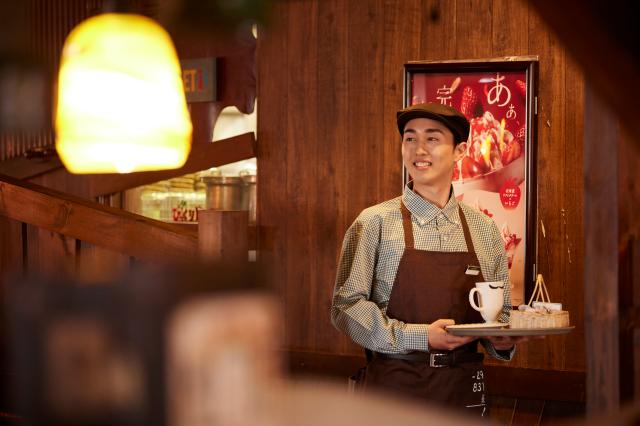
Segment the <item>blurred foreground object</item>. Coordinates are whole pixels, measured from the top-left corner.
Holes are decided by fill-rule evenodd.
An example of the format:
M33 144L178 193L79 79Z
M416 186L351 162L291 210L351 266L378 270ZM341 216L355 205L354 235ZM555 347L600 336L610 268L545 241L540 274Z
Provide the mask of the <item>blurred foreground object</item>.
M249 413L258 411L251 396L251 389L262 389L270 378L278 373L277 351L279 344L275 304L269 293L257 287L257 268L244 264L240 266L217 265L212 267L156 268L136 269L118 283L87 285L83 283L42 281L37 279L18 280L10 284L5 298L10 327L9 342L12 375L14 379L9 394L15 397L15 411L27 425L145 425L186 424L166 421L169 407L201 408L193 413L214 413L222 420L236 415L238 406ZM209 395L217 395L214 400L208 399L205 406L197 406L193 401L202 402L200 393L203 383ZM193 351L185 354L176 344Z
M153 20L139 15L109 13L90 18L78 25L70 34L64 44L59 74L55 124L56 130L56 147L65 166L71 173L124 173L178 168L184 164L190 151L192 127L186 103L179 61L170 36Z
M6 308L11 328L9 347L12 352L14 382L9 389L17 401L16 410L21 425L100 426L114 425L193 426L322 426L455 425L460 426L487 425L486 421L464 417L458 413L406 401L392 394L348 393L346 383L335 384L306 380L286 381L281 374L282 317L280 308L273 295L258 286L258 269L245 265L204 267L193 265L187 269L148 268L134 271L120 282L109 285L84 285L66 282L46 282L33 279L16 281L7 286ZM566 422L567 426L606 424L637 425L638 403L614 416Z
M277 351L281 344L277 324L278 313L274 302L259 296L237 295L235 296L200 298L183 304L172 317L168 327L168 357L167 361L168 383L168 424L172 426L191 426L276 425L272 422L268 396L273 390L275 381L280 375Z

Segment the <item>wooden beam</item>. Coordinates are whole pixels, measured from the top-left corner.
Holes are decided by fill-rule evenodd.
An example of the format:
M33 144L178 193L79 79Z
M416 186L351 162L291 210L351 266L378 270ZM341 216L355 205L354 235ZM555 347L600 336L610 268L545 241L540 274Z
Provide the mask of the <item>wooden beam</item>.
M636 100L640 99L640 85L637 80L640 73L640 59L634 56L632 52L624 48L607 29L608 26L621 24L617 22L603 22L607 17L599 15L589 3L581 0L566 0L559 2L552 0L528 0L529 4L544 20L558 36L568 51L584 71L586 78L593 88L612 109L620 119L621 125L626 126L630 134L640 135L640 103ZM628 9L633 2L613 2L606 3L609 8L620 14L636 13ZM636 138L634 143L640 143L640 138Z
M197 238L193 233L185 231L178 227L121 210L99 204L33 184L16 180L7 176L0 175L0 215L90 243L101 247L122 253L144 260L172 262L179 261L195 261L197 253Z
M84 177L89 180L89 196L94 197L115 193L143 185L148 184L223 165L255 157L255 137L253 131L241 135L211 143L194 143L188 159L184 166L178 169L149 172L142 172L126 174L113 174L85 175Z
M618 156L619 130L615 115L603 103L588 83L585 89L584 148L584 222L585 248L585 301L584 306L587 376L587 413L612 412L619 408L620 396L619 346L618 269Z

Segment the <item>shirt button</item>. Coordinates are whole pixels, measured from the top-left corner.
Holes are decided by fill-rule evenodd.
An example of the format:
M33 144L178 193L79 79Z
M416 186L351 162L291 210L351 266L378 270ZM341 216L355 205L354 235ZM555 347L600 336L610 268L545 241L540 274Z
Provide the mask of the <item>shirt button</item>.
M446 241L448 240L448 236L444 235L446 236L443 236L443 240Z
M420 220L419 223L420 225L424 225L425 224L424 220Z

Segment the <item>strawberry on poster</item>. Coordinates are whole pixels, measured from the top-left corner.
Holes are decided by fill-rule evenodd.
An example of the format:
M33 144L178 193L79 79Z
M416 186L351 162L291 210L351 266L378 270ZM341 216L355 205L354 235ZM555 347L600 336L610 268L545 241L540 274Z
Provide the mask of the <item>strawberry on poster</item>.
M453 175L454 192L457 198L493 219L501 232L508 258L513 305L523 304L524 292L526 205L525 165L526 161L526 71L483 71L473 72L414 73L411 77L410 103L437 102L451 106L459 110L469 119L471 127L466 154L456 165Z

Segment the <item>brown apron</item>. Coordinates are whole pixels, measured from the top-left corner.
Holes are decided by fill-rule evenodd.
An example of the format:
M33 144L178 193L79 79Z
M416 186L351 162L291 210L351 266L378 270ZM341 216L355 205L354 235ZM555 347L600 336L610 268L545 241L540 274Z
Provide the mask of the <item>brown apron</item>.
M468 301L468 293L475 283L484 281L481 271L478 275L466 275L467 266L480 266L476 254L465 217L459 206L459 213L468 252L447 252L415 250L411 214L403 202L401 206L405 244L405 250L398 267L387 310L387 316L408 323L428 324L440 319L453 319L457 323L475 323L483 321L479 313L472 309ZM485 392L484 371L480 355L468 355L477 352L477 340L451 351L434 351L430 353L412 353L417 357L424 357L424 361L420 361L385 357L381 354L373 354L366 368L365 388L372 387L394 392L449 407L467 408L470 413L485 414ZM474 361L456 363L450 366L430 366L429 355L438 352L450 356L464 354L458 358L473 358Z

